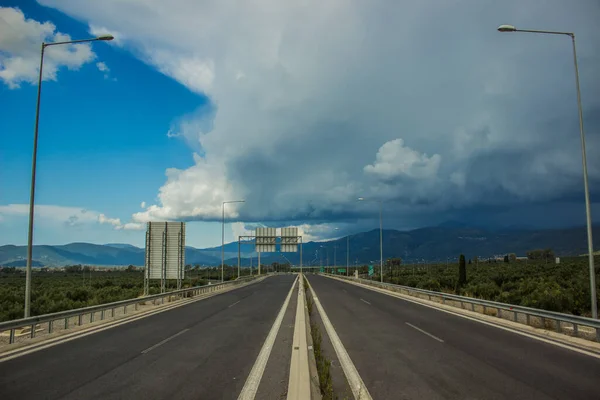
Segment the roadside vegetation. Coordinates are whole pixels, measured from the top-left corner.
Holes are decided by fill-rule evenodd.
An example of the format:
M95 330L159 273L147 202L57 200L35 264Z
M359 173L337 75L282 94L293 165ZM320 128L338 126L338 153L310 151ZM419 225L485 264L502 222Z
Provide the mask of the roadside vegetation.
M131 266L127 268L115 269L94 269L86 266L76 265L59 269L47 268L34 268L32 276L31 312L33 316L135 298L143 295L143 288L144 278L142 269ZM25 282L25 274L23 269L17 269L13 267L0 269L0 322L23 317ZM220 281L220 267L203 268L188 266L186 270L186 277L182 283L182 288L206 285L209 280L213 282ZM237 268L226 267L224 271L224 277L226 281L237 277ZM160 281L150 281L150 294L160 293ZM167 281L167 291L176 289L176 281Z
M323 400L333 400L338 398L334 393L333 388L331 372L331 361L327 359L322 349L322 335L318 326L314 322L310 322L311 335L313 343L313 347L319 379L319 385ZM315 318L313 314L314 304L308 288L308 282L304 276L304 281L305 295L309 317L310 319Z
M588 257L561 257L559 265L555 263L554 256L546 257L545 251L530 251L528 260L517 260L509 255L499 260L480 260L464 259L463 269L461 263L407 264L387 262L384 266L384 280L391 283L424 289L449 293L560 312L589 316L591 308ZM600 257L595 257L597 293L600 293ZM360 275L367 278L368 266L358 267ZM375 266L376 274L370 277L379 281L378 266Z

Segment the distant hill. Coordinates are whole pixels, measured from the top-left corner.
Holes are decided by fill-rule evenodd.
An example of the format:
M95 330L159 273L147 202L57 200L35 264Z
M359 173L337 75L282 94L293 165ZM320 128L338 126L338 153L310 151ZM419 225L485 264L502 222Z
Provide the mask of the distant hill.
M130 244L118 243L109 243L103 245L106 246L123 249L140 249Z
M422 228L409 231L385 230L383 236L384 258L399 257L409 262L423 259L429 261L442 261L449 257L455 257L462 253L471 259L475 256L488 257L510 253L525 255L528 250L540 248L552 248L558 256L580 255L587 252L586 232L584 227L546 230L520 229L488 230L481 228L468 227L454 222L450 222L434 227ZM130 245L117 243L102 245L83 243L73 243L59 246L35 245L33 251L34 266L59 266L76 264L99 265L133 265L140 266L144 264L144 249ZM350 235L350 261L362 263L375 262L379 259L379 229ZM320 261L321 255L325 263L327 249L331 264L334 258L334 246L337 247L337 264L345 264L346 256L346 237L326 242L309 242L303 244L303 259L305 266L314 260ZM221 257L221 246L203 249L186 247L186 264L219 265ZM0 245L0 265L25 266L26 246ZM298 265L300 258L299 253L266 253L261 255L261 264L289 261ZM243 267L250 265L250 255L254 266L258 262L252 244L247 243L240 246ZM227 264L237 265L238 242L225 244L225 259ZM600 232L595 235L594 249L600 248Z
M131 245L100 245L85 243L72 243L65 245L34 245L33 254L34 266L59 266L79 264L104 266L121 265L133 265L140 266L144 265L145 250ZM0 247L0 265L25 266L26 262L27 246L4 245ZM200 250L187 247L186 252L186 263L217 264L221 259L204 253Z

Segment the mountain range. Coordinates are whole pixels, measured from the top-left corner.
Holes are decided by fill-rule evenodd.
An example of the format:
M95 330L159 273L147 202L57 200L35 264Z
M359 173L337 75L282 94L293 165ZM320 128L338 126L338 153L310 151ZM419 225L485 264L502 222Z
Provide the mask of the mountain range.
M588 253L585 227L577 227L561 229L519 229L490 230L447 223L439 226L406 231L383 230L383 242L384 258L400 257L408 262L419 260L439 261L465 254L469 259L475 256L484 257L513 253L523 257L529 249L552 248L557 255L568 256ZM143 265L145 249L127 244L114 243L102 245L86 243L71 243L64 245L35 245L33 249L34 266L60 266L78 264L104 266ZM366 263L379 260L379 230L372 230L325 242L309 242L303 244L303 264L326 262L333 263L334 257L339 264L345 264L347 252L346 244L350 244L350 263ZM194 265L220 265L221 246L201 249L186 246L186 263ZM27 246L5 245L0 247L0 266L25 266ZM299 264L300 253L265 253L260 256L262 265L274 262ZM243 266L256 265L256 256L252 244L244 243L239 247ZM231 242L224 246L226 264L237 265L238 242ZM600 247L600 236L596 233L594 248Z

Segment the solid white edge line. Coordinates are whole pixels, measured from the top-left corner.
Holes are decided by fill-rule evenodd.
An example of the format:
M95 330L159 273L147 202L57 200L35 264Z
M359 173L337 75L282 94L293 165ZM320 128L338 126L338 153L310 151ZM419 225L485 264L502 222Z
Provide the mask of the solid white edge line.
M356 368L327 315L308 279L307 278L308 286L312 295L314 304L316 305L328 335L331 341L341 366L354 396L358 400L362 400L373 399L359 374Z
M230 305L227 307L229 308L239 303L240 303L241 300L239 300Z
M427 332L422 329L415 326L407 322L405 322L407 325L420 332L442 343L445 341Z
M238 397L238 400L253 400L255 397L267 363L274 343L279 330L286 310L292 294L298 280L298 275L293 283L291 288L266 338L254 364Z
M147 311L124 318L118 319L84 329L83 330L70 333L15 349L0 354L0 363L58 345L122 325L147 317L174 309L182 306L209 298L262 281L265 278L257 278L257 279L236 287L225 289L224 291L210 292L182 302L175 302L171 304L163 306L159 306L160 308Z
M600 354L595 353L555 341L504 326L485 321L477 318L455 312L417 301L403 297L396 293L377 288L373 288L356 282L345 281L338 279L336 280L357 286L399 299L405 301L410 302L442 312L450 314L476 322L487 325L492 327L510 332L553 345L589 356L600 359Z
M188 331L190 329L188 328L185 329L173 335L154 345L141 352L143 354L145 354L162 345L175 338Z
M361 298L360 299L360 300L369 305L371 305L371 303Z

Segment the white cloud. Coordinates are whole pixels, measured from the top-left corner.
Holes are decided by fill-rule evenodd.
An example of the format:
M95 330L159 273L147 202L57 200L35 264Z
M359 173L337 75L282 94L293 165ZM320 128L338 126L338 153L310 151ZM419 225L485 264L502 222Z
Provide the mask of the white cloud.
M73 226L78 224L91 223L96 222L101 214L84 208L74 207L68 207L52 205L35 205L34 213L36 219L39 218ZM9 204L7 205L0 205L0 216L9 217L25 217L29 215L29 204Z
M107 63L101 62L97 62L96 65L98 69L102 72L109 72L110 70L106 64Z
M582 85L586 107L589 155L598 151L598 123L600 80L595 72L600 66L596 38L600 35L597 2L581 0L575 5L550 0L540 15L538 6L515 0L493 3L474 0L440 1L383 1L374 3L355 0L306 0L238 2L179 0L167 8L161 0L109 0L87 3L76 0L39 0L89 24L94 33L119 32L120 45L150 65L197 93L209 95L214 113L201 110L174 121L167 134L185 139L194 153L194 164L185 170L169 169L157 201L131 217L134 223L170 219L219 219L223 199L246 198L246 205L227 208L229 217L245 221L295 221L308 224L371 217L370 207L356 204L355 197L374 195L395 202L388 212L402 222L420 212L423 216L467 206L555 199L581 189L577 116L568 38L499 34L496 25L507 20L521 26L577 29ZM600 181L600 158L589 157L591 183Z
M142 209L146 207L146 202L144 201L142 201L140 205L140 206Z
M130 223L123 224L119 229L130 230L144 230L146 227L146 225L141 223L134 223L130 222Z
M98 222L101 224L109 224L114 226L117 227L121 226L121 222L119 218L109 218L104 215L105 214L100 214L98 217Z
M40 48L42 42L65 41L71 40L70 36L57 31L55 25L50 22L41 23L31 19L26 19L22 11L18 8L0 7L0 79L11 89L18 88L24 82L33 84L37 82L39 72ZM77 70L84 64L93 60L96 56L87 42L83 44L65 45L47 47L45 51L43 74L43 80L56 80L58 70L63 67L73 70Z
M108 224L113 226L115 230L145 230L145 224L141 223L135 223L131 222L123 224L119 218L111 218L107 217L103 214L98 215L98 222L101 224Z
M375 162L371 165L364 166L364 171L377 176L383 179L392 179L404 176L415 179L425 179L434 178L437 174L441 160L441 156L438 153L428 158L427 154L421 153L404 145L403 139L394 139L384 144L377 153Z
M84 208L52 205L35 205L34 215L36 220L40 219L55 224L62 224L68 226L75 226L99 224L112 226L116 230L144 230L146 225L137 223L127 223L123 224L119 218L111 218L102 213ZM29 204L9 204L7 205L0 205L0 222L11 217L27 217L29 214Z

